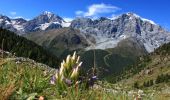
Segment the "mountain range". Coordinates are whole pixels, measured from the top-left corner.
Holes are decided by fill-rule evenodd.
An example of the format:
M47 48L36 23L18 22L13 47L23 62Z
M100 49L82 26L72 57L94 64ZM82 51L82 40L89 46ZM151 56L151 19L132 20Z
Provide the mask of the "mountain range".
M74 42L78 43L82 39L84 46L77 46L72 47L68 44L64 46L65 48L78 49L76 48L82 49L82 48L86 50L95 49L103 49L103 50L116 47L118 43L125 39L132 38L133 38L142 46L140 47L144 47L147 52L153 52L154 50L155 49L164 44L170 42L170 32L169 32L164 29L159 25L150 20L143 18L136 14L132 13L128 13L122 14L112 19L106 18L107 17L102 17L98 19L82 18L77 18L70 22L66 22L63 18L50 12L45 11L38 16L28 21L22 18L12 19L6 16L2 15L0 15L0 27L4 28L19 34L20 35L24 35L25 37L25 33L29 38L28 39L35 41L33 42L40 41L42 45L43 44L41 40L42 38L40 37L43 37L43 41L52 41L50 37L50 34L53 38L54 40L54 35L59 37L61 41L65 40L70 43L70 41L67 41L73 39ZM64 34L73 34L66 37L65 36ZM76 35L77 36L73 38L71 37ZM60 44L58 39L57 43ZM71 30L76 30L74 31L69 31ZM63 34L61 35L56 35L58 34ZM48 38L46 37L48 34ZM50 31L53 30L55 31Z
M12 19L4 15L0 15L0 26L4 28L8 29L19 34L19 35L29 33L29 32L42 31L52 29L56 29L64 27L68 27L70 23L67 22L62 19L61 17L54 14L50 12L44 11L46 12L41 13L40 15L36 17L31 20L28 21L22 18Z

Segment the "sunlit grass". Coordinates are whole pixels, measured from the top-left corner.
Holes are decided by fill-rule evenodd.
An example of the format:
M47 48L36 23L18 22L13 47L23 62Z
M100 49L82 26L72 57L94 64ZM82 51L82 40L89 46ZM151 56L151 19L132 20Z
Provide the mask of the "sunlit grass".
M55 74L55 70L49 71L46 69L37 65L38 64L33 64L29 62L23 62L18 64L17 65L15 61L8 61L4 59L2 60L1 58L0 63L0 100L10 99L14 100L15 99L19 100L30 99L37 99L41 97L51 100L55 99L70 100L133 100L134 98L133 96L129 96L125 90L130 91L125 88L125 86L114 85L106 82L102 82L96 83L102 88L97 88L93 87L89 88L85 88L85 86L81 85L69 87L68 87L63 91L58 92L58 87L55 85L50 84L51 77ZM168 100L169 98L169 94L161 94L155 93L152 97L152 91L144 90L145 96L143 96L143 100ZM112 92L112 90L117 90L117 92ZM111 91L110 92L106 89L110 89ZM119 90L117 87L121 87Z

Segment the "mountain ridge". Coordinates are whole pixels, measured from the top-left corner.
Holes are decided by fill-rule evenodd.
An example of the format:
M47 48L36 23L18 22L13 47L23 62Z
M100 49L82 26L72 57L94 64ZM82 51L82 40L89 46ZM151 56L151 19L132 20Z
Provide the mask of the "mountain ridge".
M166 43L170 42L170 32L167 31L161 27L161 26L150 20L143 18L136 14L131 12L125 13L120 15L115 18L111 19L104 17L100 17L99 19L81 18L77 18L70 22L66 22L63 18L50 12L45 11L38 16L31 20L27 21L19 20L19 22L14 21L10 21L12 20L6 16L1 16L0 19L0 26L4 28L20 34L20 35L24 34L28 34L31 32L40 32L47 31L53 29L61 29L65 27L69 27L75 29L80 30L80 34L83 35L90 44L91 45L85 48L86 50L97 49L105 49L114 48L116 47L118 43L127 38L136 38L137 40L142 42L147 52L152 52L157 48L165 43Z
M135 14L131 13L127 13L119 16L113 20L101 18L102 19L93 20L89 18L80 18L73 20L70 27L77 29L78 29L87 36L94 37L96 43L94 44L96 49L102 49L113 48L117 46L117 43L125 39L126 38L133 37L139 40L143 43L145 47L148 52L152 52L161 45L170 41L170 37L169 32L165 30L160 26L151 21L144 19ZM90 49L94 47L89 47L89 49Z

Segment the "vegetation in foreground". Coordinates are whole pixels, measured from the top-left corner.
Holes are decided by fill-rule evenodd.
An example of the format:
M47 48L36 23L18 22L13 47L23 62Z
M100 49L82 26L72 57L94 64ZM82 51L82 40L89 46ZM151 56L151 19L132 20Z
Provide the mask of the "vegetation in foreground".
M20 58L14 57L6 57L0 59L0 100L9 99L16 100L20 99L22 100L26 100L41 99L39 100L47 99L52 100L50 99L78 100L82 99L87 100L131 100L136 98L140 99L141 98L145 100L168 100L169 98L169 94L161 92L162 91L155 91L153 88L136 89L132 86L131 86L124 84L112 84L102 81L98 81L92 86L88 88L83 84L81 84L75 85L77 81L73 81L73 83L68 86L68 85L61 90L60 86L64 84L66 85L66 83L61 83L60 85L56 83L54 85L51 79L54 74L56 77L56 70L52 69L45 65L37 63L32 60L23 58L19 60L18 59ZM66 76L72 80L70 76L64 75ZM77 78L73 78L77 80L79 79ZM55 78L57 79L55 80L60 79L55 77ZM66 60L65 64L68 61ZM69 57L67 58L71 58L73 57ZM78 65L81 63L77 63Z

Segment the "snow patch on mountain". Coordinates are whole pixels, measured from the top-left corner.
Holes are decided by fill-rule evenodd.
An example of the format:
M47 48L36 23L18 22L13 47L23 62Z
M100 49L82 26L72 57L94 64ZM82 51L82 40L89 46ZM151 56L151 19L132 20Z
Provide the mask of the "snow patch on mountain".
M2 23L3 19L0 19L0 23Z
M103 49L112 48L116 47L118 43L122 40L124 39L122 38L118 38L120 39L105 39L105 41L99 42L90 46L86 48L86 50L95 49Z
M12 23L6 20L5 22L6 24L10 24Z
M62 21L61 26L64 27L69 27L71 24L71 22L66 22Z
M152 24L157 25L154 21L144 18L141 18L142 20L148 22Z
M48 28L51 23L44 23L46 24L42 24L38 27L42 30L46 30L46 28Z
M19 31L24 31L24 26L23 25L19 25L19 21L18 24L16 21L12 20L11 22L14 28L18 30Z

